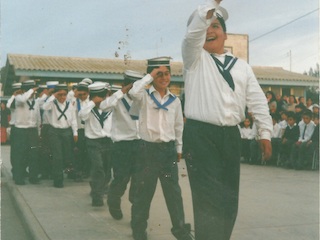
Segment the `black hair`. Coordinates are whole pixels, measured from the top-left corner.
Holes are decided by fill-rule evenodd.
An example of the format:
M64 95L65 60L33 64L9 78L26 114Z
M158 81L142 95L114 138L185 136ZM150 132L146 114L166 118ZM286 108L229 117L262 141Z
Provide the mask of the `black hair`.
M108 90L106 89L100 92L95 92L97 93L94 92L90 92L90 94L89 99L92 100L92 98L97 96L102 98L106 97L106 96L108 92Z
M226 33L226 26L225 22L223 18L218 16L217 19L219 22L224 32Z
M148 66L147 69L147 73L151 73L153 69L161 67L159 66L161 65L157 66ZM166 65L166 66L168 69L171 74L171 67Z
M307 116L311 118L312 118L313 112L310 110L308 109L304 111L302 115L303 116Z
M296 120L296 114L294 112L290 111L287 113L287 119L292 118L295 120Z
M81 86L77 86L76 89L79 91L84 91L88 92L89 91L88 87Z

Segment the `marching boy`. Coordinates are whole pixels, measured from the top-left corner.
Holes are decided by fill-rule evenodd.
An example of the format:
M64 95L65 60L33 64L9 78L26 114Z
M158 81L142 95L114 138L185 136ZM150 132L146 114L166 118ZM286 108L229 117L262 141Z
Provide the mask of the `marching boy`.
M44 111L48 111L48 118L50 126L48 131L50 142L50 146L53 159L52 168L53 182L54 180L53 186L57 188L63 188L64 186L63 182L64 178L63 171L65 167L71 167L74 162L74 155L73 150L74 142L77 142L78 137L77 130L77 123L74 109L71 103L67 99L68 88L66 84L57 84L54 89L54 93L49 97L42 107Z
M134 240L143 240L147 239L146 227L149 216L150 205L156 188L158 179L160 180L167 207L170 215L171 221L173 226L171 232L177 239L182 240L192 239L189 234L190 230L185 223L183 205L181 194L181 190L178 181L178 169L177 162L181 159L182 143L183 119L181 104L180 100L173 94L169 91L168 87L170 83L170 63L168 58L157 58L148 60L148 74L140 80L135 82L129 93L135 104L139 105L140 109L139 114L139 134L142 140L139 149L139 159L140 169L137 181L137 188L132 207L132 215L131 224ZM152 86L148 89L144 88L152 82Z
M135 190L135 184L136 165L139 143L138 124L137 120L129 114L130 109L133 101L127 93L131 88L134 81L135 81L144 77L140 73L127 70L124 75L124 83L122 88L116 92L109 98L100 103L100 108L107 111L112 111L112 121L111 138L113 142L112 147L112 160L113 176L114 178L110 186L108 194L108 202L109 211L112 217L117 220L122 219L123 215L121 209L121 199L126 189L128 183L131 178L131 183L129 193L129 200L132 204Z
M104 205L103 199L106 182L109 182L109 177L107 173L110 163L110 147L112 142L110 136L108 122L107 120L110 116L110 112L103 112L100 108L100 103L106 98L108 91L106 87L106 83L100 82L96 82L88 86L89 90L89 97L90 101L79 112L79 116L82 121L84 121L87 152L91 162L91 180L90 184L91 188L92 206L96 207L100 207Z

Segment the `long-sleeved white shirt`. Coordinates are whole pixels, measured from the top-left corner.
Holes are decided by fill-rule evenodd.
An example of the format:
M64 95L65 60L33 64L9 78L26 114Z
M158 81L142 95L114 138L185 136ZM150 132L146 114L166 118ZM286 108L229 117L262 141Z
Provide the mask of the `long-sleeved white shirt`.
M111 139L115 142L133 140L139 139L138 121L132 119L123 101L127 101L129 108L132 104L133 100L129 98L127 94L123 94L122 90L119 90L113 94L113 95L101 102L100 108L105 111L112 111L112 120Z
M271 137L274 138L280 138L282 137L281 130L282 130L280 125L277 123L276 123L273 125L273 129Z
M84 129L84 122L80 119L79 115L79 111L89 103L89 97L83 101L77 98L76 99L74 103L74 108L76 112L77 121L78 127L78 129Z
M26 92L22 94L15 96L15 123L14 123L17 128L38 128L39 130L40 124L40 110L38 102L33 99L32 96L35 90L31 89ZM33 110L28 109L30 108L28 104L32 104L33 100L34 101Z
M93 101L89 101L79 112L79 116L81 120L85 122L85 136L90 139L95 139L107 137L111 137L110 130L111 126L111 122L110 120L112 116L109 111L109 114L106 116L108 116L104 122L102 127L99 121L95 115L92 112L95 106L95 104ZM98 109L100 115L102 113L102 109Z
M243 139L247 139L250 140L254 139L253 132L252 128L248 127L249 128L243 127L241 128L240 129L241 138Z
M199 7L189 25L184 39L182 45L182 54L184 66L183 70L185 85L185 116L190 119L201 121L220 126L234 126L245 120L245 107L247 106L250 112L252 112L258 128L259 135L261 139L270 139L272 128L272 123L268 107L266 98L250 66L244 61L239 59L230 71L234 81L235 87L234 92L220 73L211 55L203 47L205 42L207 29L210 25L213 19L206 19L207 12L211 9L215 8L214 1L210 2L207 2ZM231 52L220 55L214 54L221 62L224 62L225 56L228 55L232 56Z
M74 108L70 102L68 106L68 107L65 113L66 117L66 119L63 115L58 121L58 119L61 115L61 114L58 109L54 103L55 99L57 103L61 111L62 111L66 108L67 102L61 103L57 101L54 95L51 95L47 100L42 106L43 110L48 111L49 119L49 124L55 128L65 129L71 127L73 132L73 135L76 136L78 135L77 130L77 121Z
M15 97L13 94L8 100L6 106L9 110L10 109L11 114L10 115L10 120L9 124L12 125L16 124L15 123L15 108L12 108L12 104L15 99Z
M168 111L161 109L157 109L156 110L157 106L151 98L145 88L149 84L154 80L149 73L143 78L135 82L129 92L129 94L134 101L134 104L140 105L139 118L139 134L142 139L149 142L164 142L175 141L177 152L180 153L182 152L182 142L183 122L183 118L181 104L180 99L176 98L173 102L166 107ZM168 89L166 94L162 99L159 93L152 85L149 90L150 94L153 93L155 97L160 103L160 104L164 104L169 98L172 94Z
M311 138L313 134L315 127L315 125L313 121L310 121L307 125L303 120L301 121L300 121L298 125L299 127L299 131L300 133L298 141L303 142L308 142Z
M50 97L46 94L44 94L36 100L39 102L41 118L42 124L49 124L49 121L50 115L49 111L43 109L43 105L47 100Z

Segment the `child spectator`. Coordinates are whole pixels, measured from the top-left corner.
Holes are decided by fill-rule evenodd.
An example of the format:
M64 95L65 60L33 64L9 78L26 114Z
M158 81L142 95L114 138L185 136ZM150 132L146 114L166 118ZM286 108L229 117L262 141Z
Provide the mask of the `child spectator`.
M244 159L244 162L249 162L251 154L250 151L250 144L253 139L254 139L253 132L251 126L251 122L250 118L246 118L243 123L243 127L240 128L241 140L242 151L242 155Z
M271 114L272 118L273 126L273 130L271 134L272 152L272 157L268 163L272 164L270 165L274 165L277 163L277 159L279 151L279 145L281 141L281 128L279 124L278 125L279 115L277 114Z
M315 128L315 123L311 120L312 116L312 112L310 110L306 110L302 115L302 119L303 119L299 124L299 131L300 133L298 141L293 145L291 163L293 167L297 170L302 170L304 166L306 158L306 153L308 148L308 144L307 144L311 138Z
M281 129L281 137L282 137L286 128L288 124L287 125L288 112L284 111L282 112L281 113L281 121L278 123Z
M295 114L292 112L288 112L287 121L287 126L282 137L282 140L279 147L280 155L280 160L279 165L282 166L290 167L290 155L293 144L298 141L299 135L299 128L296 124L295 118Z
M318 114L314 114L313 117L313 122L314 122L316 126L313 133L311 138L308 142L307 144L309 147L309 155L312 155L313 158L315 153L316 158L315 161L319 162L319 116ZM315 163L314 167L312 162L311 165L312 169L317 168L319 167L319 163Z

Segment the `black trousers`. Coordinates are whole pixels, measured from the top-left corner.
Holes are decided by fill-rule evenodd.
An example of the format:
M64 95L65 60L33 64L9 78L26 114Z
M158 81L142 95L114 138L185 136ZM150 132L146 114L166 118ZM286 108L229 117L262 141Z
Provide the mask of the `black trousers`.
M195 226L195 240L226 240L230 239L237 215L238 207L239 185L241 146L241 140L239 130L237 126L231 127L221 127L197 121L187 119L183 135L184 145L183 150L187 166L189 178L192 194Z
M63 181L63 170L67 167L73 166L74 158L74 153L73 149L74 143L73 133L71 128L61 129L50 126L48 131L50 142L50 147L53 159L52 166L52 173L54 181Z
M138 170L139 168L137 189L132 206L132 214L131 225L134 235L145 231L147 227L147 221L149 217L150 206L156 189L158 178L160 181L164 196L171 220L172 226L171 231L176 237L185 234L185 225L183 205L180 187L178 181L177 153L174 142L162 143L152 143L141 140L139 149Z
M29 178L37 178L39 171L39 163L38 159L39 153L39 143L38 128L19 128L15 127L14 134L14 149L15 151L13 160L14 162L13 167L14 165L14 180L17 182L23 182L26 168L26 166L29 166Z
M85 133L84 134L84 129L78 129L78 140L75 144L75 167L74 165L77 174L82 175L80 174L84 174L88 176L90 172L90 161L88 157L86 142Z
M50 125L48 124L43 124L41 128L41 133L40 146L41 144L40 153L40 172L43 176L44 177L48 177L51 175L52 163L52 157L50 147L50 137L49 133Z
M111 206L116 208L120 208L121 199L127 187L128 182L131 180L130 188L129 193L129 200L132 204L134 198L134 194L136 191L136 181L138 169L137 168L137 160L139 148L139 140L132 140L130 141L122 141L116 142L112 144L111 152L112 158L111 158L113 173L113 180L110 186L108 194L108 201L109 207Z
M92 139L86 138L86 142L88 154L89 158L91 162L91 182L90 182L92 198L103 198L106 186L107 186L111 179L111 155L110 151L112 142L110 138L106 137L104 138Z

